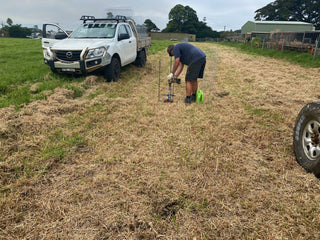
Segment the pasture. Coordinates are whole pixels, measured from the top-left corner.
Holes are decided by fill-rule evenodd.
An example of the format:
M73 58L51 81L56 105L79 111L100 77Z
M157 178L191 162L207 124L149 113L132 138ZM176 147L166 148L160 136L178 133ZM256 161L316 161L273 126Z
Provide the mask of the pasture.
M0 139L0 239L250 239L320 239L320 181L311 174L306 173L295 161L292 146L292 136L295 118L300 110L306 103L320 99L319 69L302 67L287 61L241 52L234 48L212 43L195 43L208 54L205 78L203 103L184 104L185 83L175 86L176 95L173 103L168 104L158 100L159 61L160 65L161 99L166 92L166 77L169 72L170 60L165 50L166 44L156 50L151 49L145 69L129 65L124 68L119 82L106 83L102 76L71 77L53 74L42 61L41 43L37 40L19 40L15 43L0 39L0 78L1 82ZM157 48L161 43L154 43L152 48ZM27 100L18 100L21 96L27 96Z

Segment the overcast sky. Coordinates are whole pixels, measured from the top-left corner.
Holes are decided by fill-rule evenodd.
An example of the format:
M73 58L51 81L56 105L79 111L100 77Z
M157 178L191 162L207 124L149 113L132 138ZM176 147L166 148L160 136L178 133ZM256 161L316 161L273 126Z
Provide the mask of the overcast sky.
M97 17L105 17L109 10L119 9L121 11L128 9L135 18L138 23L143 23L145 19L150 19L162 30L168 22L168 15L170 11L175 5L180 4L184 6L189 6L196 11L198 17L201 22L205 16L206 20L208 26L217 31L228 30L239 30L248 20L254 20L255 12L257 9L262 8L275 0L188 0L184 1L166 0L68 0L0 0L0 23L6 23L7 18L11 18L14 24L23 24L38 25L40 29L43 23L58 23L68 30L72 30L81 23L79 20L82 15L91 15Z

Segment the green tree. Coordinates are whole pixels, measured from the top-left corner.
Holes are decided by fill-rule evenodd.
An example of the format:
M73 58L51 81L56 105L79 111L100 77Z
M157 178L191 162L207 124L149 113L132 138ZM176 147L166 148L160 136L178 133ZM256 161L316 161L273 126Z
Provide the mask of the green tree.
M179 32L195 34L197 30L197 26L199 22L196 11L192 9L192 8L188 6L184 6L180 4L179 4L172 8L169 14L169 22L167 25L166 29L164 29L164 32Z
M146 19L144 23L145 24L147 28L147 32L156 32L160 30L150 19Z
M185 20L186 11L183 5L179 4L172 8L169 14L169 22L167 26L167 31L170 32L181 32L182 30L182 25L184 24Z
M186 6L185 5L185 9L184 22L182 26L182 32L191 33L191 34L195 34L197 33L197 29L199 25L199 22L196 11L191 8L192 7Z
M197 14L195 10L188 6L183 7L180 3L173 8L171 10L169 14L169 21L166 28L162 31L165 32L174 32L183 33L196 34L197 39L198 38L218 38L219 34L215 31L212 30L211 27L207 26L205 21L199 21ZM206 18L203 19L206 20Z
M197 38L220 38L220 34L216 31L213 31L211 27L207 26L205 22L200 22L198 26L196 37L197 35Z
M255 20L283 21L301 21L311 23L318 29L320 28L320 0L277 0L255 11L256 15L254 16Z
M7 20L7 24L10 26L12 26L13 22L11 18L8 18Z
M19 38L26 38L26 37L31 35L32 31L31 29L23 27L21 27L21 25L16 24L18 25L13 25L8 28L9 35L10 37Z

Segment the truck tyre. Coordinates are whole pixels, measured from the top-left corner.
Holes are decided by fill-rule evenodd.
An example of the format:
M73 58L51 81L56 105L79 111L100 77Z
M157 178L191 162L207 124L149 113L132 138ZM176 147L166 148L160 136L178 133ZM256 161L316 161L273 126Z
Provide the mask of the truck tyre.
M297 118L295 123L293 140L294 150L297 162L308 172L311 172L315 174L315 176L320 177L320 102L314 102L306 105L302 108Z
M107 82L111 82L112 81L117 82L119 80L121 71L121 65L119 59L115 57L113 57L110 64L105 68L104 76Z
M54 72L54 74L57 73L59 72L54 68L50 68L53 74Z
M142 50L138 52L137 55L135 62L135 65L138 67L144 67L146 63L147 59L145 50Z

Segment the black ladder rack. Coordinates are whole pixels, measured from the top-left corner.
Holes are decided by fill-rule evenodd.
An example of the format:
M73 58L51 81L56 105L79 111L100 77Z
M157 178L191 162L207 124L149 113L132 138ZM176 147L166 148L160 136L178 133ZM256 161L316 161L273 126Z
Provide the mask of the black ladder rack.
M121 22L125 22L127 19L127 17L125 16L118 15L113 18L96 18L93 16L88 16L84 15L79 19L82 20L84 24L85 23L88 21L94 21L92 22L101 21L117 21L119 24L120 20Z

